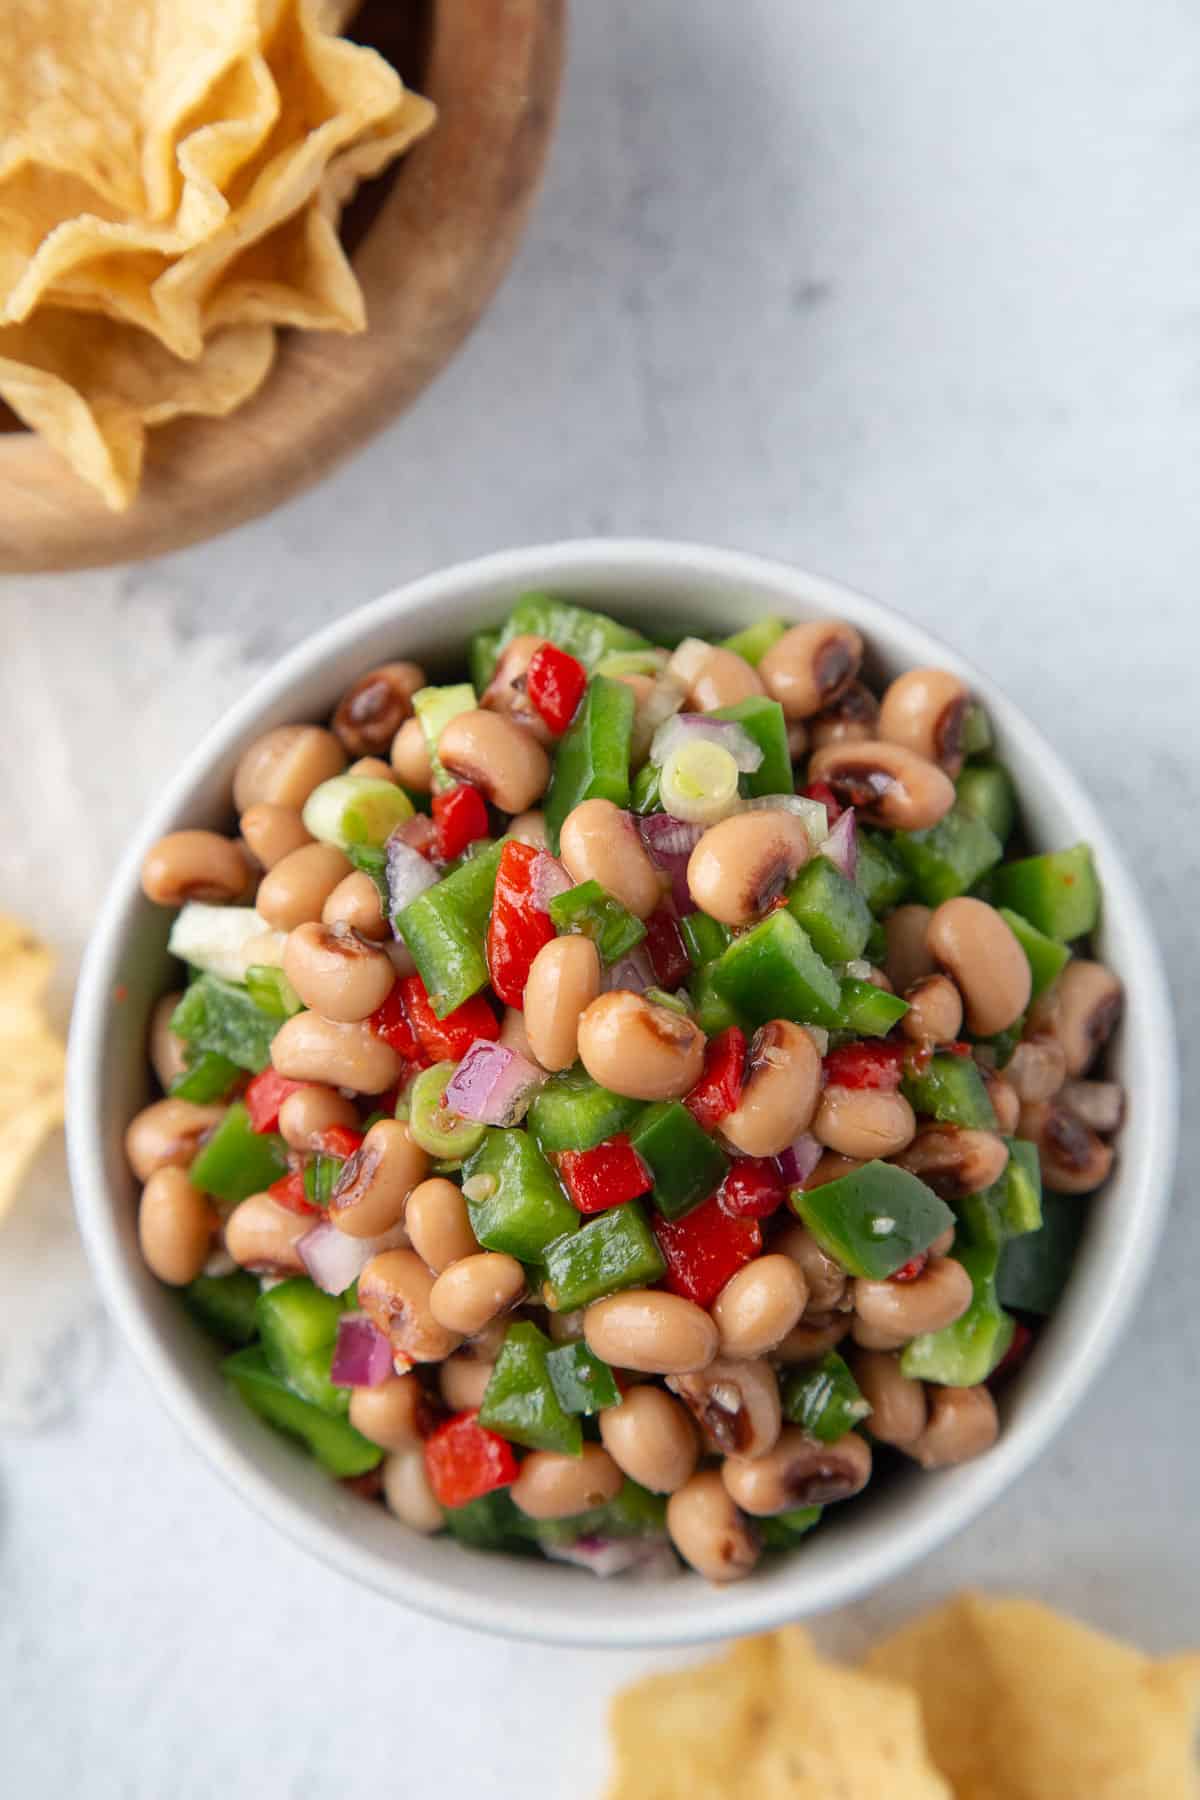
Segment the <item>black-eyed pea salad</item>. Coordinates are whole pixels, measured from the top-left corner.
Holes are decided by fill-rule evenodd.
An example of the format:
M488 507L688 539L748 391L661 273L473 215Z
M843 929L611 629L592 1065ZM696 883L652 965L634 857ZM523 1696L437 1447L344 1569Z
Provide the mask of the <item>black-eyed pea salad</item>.
M226 1351L224 1371L242 1402L415 1532L448 1532L473 1549L537 1552L604 1575L690 1566L714 1582L740 1579L905 1462L932 1471L987 1452L1001 1427L993 1393L1030 1351L1067 1278L1090 1195L1109 1175L1125 1100L1102 1061L1121 1008L1121 984L1090 952L1101 898L1087 845L1027 854L1013 785L969 687L950 671L910 669L878 692L863 679L863 639L845 621L761 622L727 639L658 644L610 618L541 595L471 642L461 680L437 684L404 659L363 672L324 723L279 726L248 747L235 772L228 828L173 831L146 856L144 891L175 912L169 943L182 972L153 1012L146 1053L162 1092L127 1127L144 1259Z

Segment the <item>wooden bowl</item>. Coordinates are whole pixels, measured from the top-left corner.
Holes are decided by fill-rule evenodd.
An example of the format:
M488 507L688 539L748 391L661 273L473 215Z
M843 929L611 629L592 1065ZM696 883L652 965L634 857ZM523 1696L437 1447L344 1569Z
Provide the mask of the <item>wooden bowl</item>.
M0 571L27 572L98 565L160 554L214 534L268 510L313 482L407 406L446 364L482 313L508 267L536 190L554 121L563 49L565 0L368 0L350 34L378 48L399 68L407 83L438 103L437 127L387 174L362 190L345 217L344 232L366 300L370 329L360 337L284 332L274 370L260 394L226 420L186 419L149 433L142 494L125 514L112 513L60 458L0 407Z

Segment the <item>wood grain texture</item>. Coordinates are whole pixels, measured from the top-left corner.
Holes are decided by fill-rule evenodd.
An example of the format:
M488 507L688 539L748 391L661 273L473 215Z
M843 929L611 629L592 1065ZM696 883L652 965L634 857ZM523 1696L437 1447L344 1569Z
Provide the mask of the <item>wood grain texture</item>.
M554 121L562 62L565 0L432 0L418 69L401 71L440 108L437 128L400 162L388 186L365 192L347 218L347 237L366 300L370 329L359 337L284 332L276 366L261 394L228 420L183 420L149 434L143 491L129 512L114 515L36 436L23 430L0 431L0 572L34 572L136 560L207 538L268 510L309 485L406 407L443 368L482 313L508 267L537 187ZM385 34L360 33L386 51Z

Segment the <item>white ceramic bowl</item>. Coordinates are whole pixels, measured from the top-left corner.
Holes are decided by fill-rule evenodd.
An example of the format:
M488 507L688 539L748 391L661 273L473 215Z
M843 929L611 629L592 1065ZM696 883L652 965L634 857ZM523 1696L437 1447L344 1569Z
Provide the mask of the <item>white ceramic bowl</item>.
M984 677L908 620L831 582L749 556L681 544L619 540L576 543L505 552L416 581L337 621L293 652L214 728L154 806L105 899L81 976L69 1049L70 1154L78 1217L105 1298L146 1372L183 1430L262 1516L334 1567L403 1603L451 1621L516 1637L589 1646L680 1644L762 1629L849 1601L934 1550L999 1495L1053 1438L1114 1345L1149 1266L1169 1195L1175 1140L1176 1061L1166 984L1145 912L1117 847L1089 798L1033 725ZM1090 1206L1088 1229L1067 1292L1032 1361L1006 1395L998 1445L979 1461L932 1475L914 1470L830 1514L819 1532L794 1555L769 1558L750 1580L719 1591L691 1575L650 1588L596 1580L576 1568L472 1552L447 1539L422 1539L342 1489L226 1393L212 1348L142 1264L135 1235L135 1186L122 1154L123 1127L149 1096L144 1046L148 1010L169 984L168 915L143 899L137 878L144 850L163 833L187 825L229 826L231 776L242 748L271 725L324 718L352 677L398 655L449 673L471 631L499 620L523 590L547 589L643 623L724 635L768 612L794 619L841 614L864 632L876 676L931 662L961 670L987 705L1002 756L1015 775L1031 837L1048 848L1087 838L1094 848L1105 899L1099 951L1124 980L1128 1007L1113 1055L1131 1101L1114 1178Z

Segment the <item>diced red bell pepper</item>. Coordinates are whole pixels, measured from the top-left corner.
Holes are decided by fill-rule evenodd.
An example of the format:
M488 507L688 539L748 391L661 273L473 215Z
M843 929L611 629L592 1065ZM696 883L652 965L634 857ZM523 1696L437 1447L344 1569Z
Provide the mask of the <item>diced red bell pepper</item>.
M743 1083L743 1072L747 1048L745 1034L739 1027L731 1026L711 1038L706 1045L702 1075L683 1102L699 1124L708 1131L739 1104Z
M633 1147L627 1134L622 1133L586 1151L565 1151L557 1157L557 1166L572 1202L580 1213L588 1215L622 1204L648 1192L653 1184L653 1178L644 1161Z
M718 1191L717 1198L723 1210L737 1219L758 1219L771 1216L787 1199L787 1187L775 1158L745 1157L734 1162Z
M665 907L660 907L645 921L646 929L645 947L649 956L657 984L672 993L684 983L691 971L691 963L675 915Z
M345 1160L355 1154L362 1146L365 1134L357 1129L337 1124L333 1124L318 1134L313 1147L323 1154Z
M438 1018L431 1005L423 982L418 974L397 980L395 988L401 989L404 1007L419 1044L419 1060L425 1064L446 1060L459 1061L477 1038L496 1040L499 1035L499 1022L482 994L474 995L442 1020Z
M436 852L439 859L448 862L462 855L470 844L489 835L490 827L486 803L480 791L470 783L461 783L445 791L434 795L431 804Z
M252 1077L243 1095L252 1131L259 1133L268 1133L277 1131L281 1105L286 1098L305 1084L282 1076L269 1067Z
M652 1227L667 1265L666 1287L706 1309L736 1271L759 1255L764 1247L761 1226L753 1219L734 1218L721 1207L718 1194L713 1196L675 1222L657 1216Z
M297 1168L269 1185L267 1192L274 1201L287 1210L300 1215L319 1215L322 1209L314 1204L305 1193L303 1172Z
M818 780L809 784L802 792L805 797L823 804L826 808L830 827L837 821L844 809L831 788L826 782Z
M549 729L556 736L560 736L568 727L587 688L587 671L577 659L547 641L534 653L528 668L526 682L528 697Z
M917 1279L924 1271L929 1259L927 1252L920 1252L891 1274L890 1280L897 1283L906 1283Z
M457 1413L438 1427L424 1441L425 1467L430 1486L439 1504L450 1508L462 1506L498 1488L508 1486L515 1480L519 1465L512 1446L506 1439L477 1425L478 1408Z
M972 1048L969 1043L960 1040L951 1043L943 1047L947 1053L954 1055L960 1058L969 1058L972 1054Z
M392 986L385 1001L367 1020L368 1027L377 1036L385 1041L400 1056L408 1061L423 1064L426 1060L423 1056L405 1004L404 983L398 980Z
M870 1089L894 1092L900 1087L908 1045L885 1042L857 1042L831 1050L822 1061L827 1084L856 1089Z
M1024 1365L1036 1341L1035 1333L1025 1321L1016 1318L1011 1343L1004 1356L988 1378L987 1384L989 1388L1002 1384Z
M492 987L505 1004L522 1010L525 985L534 959L540 950L557 935L548 913L533 904L534 867L541 853L535 847L516 841L505 842L498 865L487 942L487 957Z

